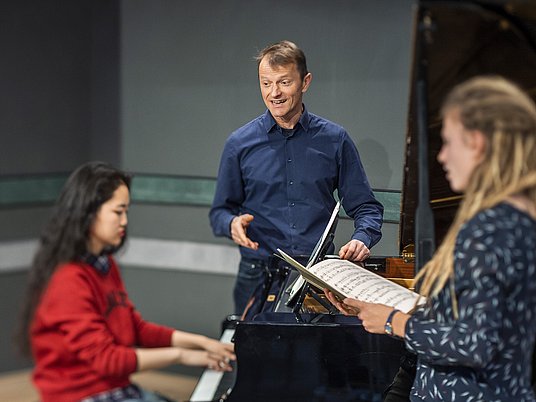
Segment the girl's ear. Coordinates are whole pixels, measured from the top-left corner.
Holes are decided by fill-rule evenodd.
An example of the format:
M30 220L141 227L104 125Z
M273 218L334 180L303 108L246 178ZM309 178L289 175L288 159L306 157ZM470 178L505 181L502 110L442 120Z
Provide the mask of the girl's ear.
M469 137L469 145L474 151L477 158L481 158L484 156L487 145L487 138L481 131L477 130L471 130Z

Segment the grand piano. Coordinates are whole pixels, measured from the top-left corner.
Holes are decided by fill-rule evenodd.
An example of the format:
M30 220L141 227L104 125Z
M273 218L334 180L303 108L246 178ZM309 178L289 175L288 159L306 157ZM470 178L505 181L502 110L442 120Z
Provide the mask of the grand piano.
M365 263L367 267L386 277L410 280L431 256L436 244L440 243L454 216L460 196L451 192L436 157L441 145L439 109L444 96L455 85L475 75L498 74L513 80L536 98L536 0L485 0L479 1L420 1L415 4L413 66L404 171L400 224L400 257L374 257ZM289 295L284 291L297 275L295 271L281 262L275 262L247 318L242 320L231 317L224 326L223 339L234 341L237 360L232 375L205 371L191 398L193 402L225 400L235 402L289 401L306 402L382 401L384 391L398 371L404 352L403 343L397 339L365 332L358 320L334 313L310 292L305 294L299 311L285 302Z

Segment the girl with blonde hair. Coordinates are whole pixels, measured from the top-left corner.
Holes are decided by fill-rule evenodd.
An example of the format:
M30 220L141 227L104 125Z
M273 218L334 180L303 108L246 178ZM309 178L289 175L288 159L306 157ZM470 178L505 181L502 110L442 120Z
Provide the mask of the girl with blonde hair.
M355 315L362 320L365 330L374 333L387 333L404 339L407 349L417 355L417 371L410 397L410 401L536 401L531 385L531 362L536 330L536 107L533 101L514 84L500 77L476 77L455 87L446 98L442 108L443 125L442 132L443 145L437 157L444 169L451 188L465 194L455 219L437 252L416 277L420 293L427 298L427 303L410 314L405 314L387 306L348 299L339 302L327 291L328 298L346 315Z

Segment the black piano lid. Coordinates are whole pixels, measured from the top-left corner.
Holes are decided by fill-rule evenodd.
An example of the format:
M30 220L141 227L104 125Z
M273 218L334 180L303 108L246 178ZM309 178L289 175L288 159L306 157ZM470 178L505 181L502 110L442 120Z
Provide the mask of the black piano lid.
M430 17L433 23L429 39L422 43L428 62L426 76L427 84L428 156L430 203L433 211L435 226L435 243L439 244L453 219L459 202L459 195L450 190L443 171L436 158L441 146L439 109L445 96L452 87L476 75L495 74L503 76L515 82L536 98L536 0L505 1L501 0L475 1L428 1L418 2L418 11ZM400 224L400 252L405 246L415 243L415 211L417 204L418 177L417 160L417 109L415 103L415 78L418 52L414 51L412 64L413 68L408 123ZM419 25L415 22L414 48L418 49L421 40L416 30Z

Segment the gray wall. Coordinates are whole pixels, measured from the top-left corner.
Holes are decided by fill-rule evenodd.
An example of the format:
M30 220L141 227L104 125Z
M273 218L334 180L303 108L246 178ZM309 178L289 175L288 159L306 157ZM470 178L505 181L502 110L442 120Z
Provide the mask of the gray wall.
M308 66L313 75L312 85L305 97L306 105L310 110L345 126L356 142L362 154L373 188L400 189L407 110L406 103L409 79L410 29L410 1L300 0L288 1L258 0L194 1L190 2L161 0L151 1L129 0L122 3L122 112L123 144L122 155L125 168L139 171L214 177L217 173L219 157L224 141L231 132L263 112L264 107L259 93L256 66L253 57L259 49L272 42L283 39L293 40L304 49L308 58Z
M2 106L0 110L0 147L2 154L0 161L0 174L14 174L70 171L82 162L91 159L101 159L119 163L119 132L118 29L119 4L112 1L93 2L89 0L69 1L51 1L23 0L2 2L0 6L1 45L0 77Z
M346 126L358 146L370 180L374 188L400 190L408 96L411 18L411 0L291 0L199 0L53 1L25 0L0 4L2 58L0 62L0 151L0 175L69 171L88 159L104 159L133 172L215 177L222 145L229 133L265 110L259 94L253 55L266 44L285 38L295 41L305 50L314 81L304 100L310 110ZM147 319L217 337L221 320L231 309L232 276L124 266L124 276L132 298ZM152 238L230 244L224 239L214 239L209 228L206 207L161 206L133 204L130 215L131 235ZM50 210L46 207L18 207L0 208L0 242L36 238ZM10 333L21 296L25 272L0 272L3 302L2 340ZM397 224L386 224L383 241L375 248L376 254L396 254L398 250ZM0 347L0 371L26 366L29 362L16 357L12 348L4 341ZM338 230L337 243L345 242L351 231L350 222L343 222Z
M263 112L264 106L259 93L256 65L252 57L265 45L283 39L293 40L305 51L314 80L304 99L309 110L343 125L356 142L372 186L377 189L401 190L410 64L412 1L366 0L296 0L292 1L252 0L201 1L129 0L122 3L121 34L122 161L125 168L135 171L216 177L223 142L231 132ZM195 228L179 224L192 216L189 209L174 210L145 208L141 215L154 214L162 237L194 237L198 240L221 243L227 240L213 238L205 212L200 210ZM386 224L383 240L374 249L378 255L398 254L398 225ZM336 244L344 244L354 230L349 222L343 222L337 232ZM162 228L163 215L167 217Z
M119 2L80 0L74 2L63 0L54 1L22 0L0 2L0 46L2 53L0 60L0 156L0 175L19 175L70 171L83 162L92 159L106 160L116 164L120 164L119 139ZM10 341L16 324L20 304L23 296L26 273L20 270L0 272L0 293L2 297L2 322L0 326L0 371L15 369L28 366L30 361L19 357ZM36 239L49 214L47 206L0 207L0 243L29 239Z

